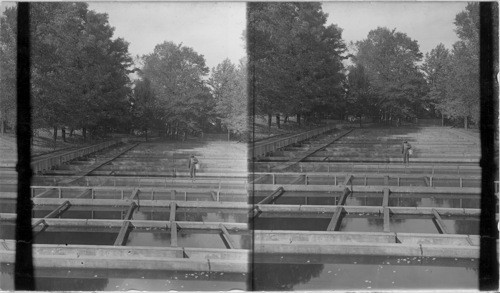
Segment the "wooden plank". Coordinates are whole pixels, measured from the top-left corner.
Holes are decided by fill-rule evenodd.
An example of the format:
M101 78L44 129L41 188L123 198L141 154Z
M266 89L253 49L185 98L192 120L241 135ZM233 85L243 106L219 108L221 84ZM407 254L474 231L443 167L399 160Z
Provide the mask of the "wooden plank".
M127 240L130 230L131 226L130 221L124 221L116 239L114 243L114 246L124 246Z
M261 182L265 180L268 175L266 174L258 178L253 180L250 184L256 184Z
M84 191L75 197L76 198L83 198L88 196L92 194L92 189L88 189Z
M124 219L127 220L131 220L133 216L133 213L135 209L137 206L138 205L134 202L132 202L129 207L129 209L128 209Z
M137 197L138 197L140 192L140 189L137 188L133 190L129 198L130 200L134 200L136 196Z
M45 218L52 218L57 217L67 210L71 205L69 201L65 201L64 203L59 206L51 212L44 217Z
M117 154L110 158L100 162L97 162L89 167L81 171L71 178L65 179L59 182L60 185L67 185L71 184L76 181L91 173L93 171L117 158L123 154L129 151L138 145L139 145L139 143L135 143L121 151Z
M295 157L284 163L273 168L278 171L284 170L289 167L298 163L322 149L323 149L338 140L345 136L354 130L355 129L351 129L341 133L334 138L325 143L313 148L303 152L297 152Z
M434 216L434 220L436 224L436 226L440 234L449 234L448 230L441 217L438 212L434 209L433 208L432 212Z
M339 206L341 207L337 207L331 220L327 228L327 231L338 231L339 227L340 229L341 220L341 216L344 210L343 207Z
M303 182L307 181L304 179L306 179L306 175L299 175L298 177L291 182L287 184L297 184L303 180L305 181Z
M221 232L220 234L223 241L226 246L226 248L231 249L235 249L236 247L233 242L229 233L223 224L220 224Z
M40 198L56 190L56 188L50 188L50 189L43 192L35 196L35 198Z
M383 193L383 201L382 206L384 207L388 207L389 197L390 192L389 188L384 188Z
M170 203L170 213L169 218L170 222L174 222L176 217L176 212L177 206L175 202L171 202L173 203Z
M385 208L383 209L384 215L384 232L390 232L390 219L389 208Z
M344 179L343 185L346 185L344 186L348 185L350 181L351 181L354 176L351 174L346 174L345 177L345 181Z
M284 192L284 188L281 186L278 188L272 193L267 196L262 200L259 202L257 203L260 204L268 204L272 203L280 197Z
M69 201L66 201L57 207L43 218L37 221L32 225L32 229L34 229L38 226L42 224L43 224L44 228L43 226L42 230L46 228L48 226L45 220L46 219L50 218L54 218L58 216L67 210L71 205Z
M177 224L176 222L172 222L170 226L171 238L171 247L177 247L178 243L177 242Z
M351 192L351 190L350 189L346 187L344 190L342 195L339 201L338 205L345 205L345 204L347 197Z

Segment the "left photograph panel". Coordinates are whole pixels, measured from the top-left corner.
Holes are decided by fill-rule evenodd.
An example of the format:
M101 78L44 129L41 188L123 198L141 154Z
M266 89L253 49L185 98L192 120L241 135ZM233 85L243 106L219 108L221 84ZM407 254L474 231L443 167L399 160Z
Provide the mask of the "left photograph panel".
M61 291L211 291L250 290L252 235L248 222L248 143L250 135L247 88L246 27L246 3L202 2L38 2L29 4L30 43L31 139L31 186L34 282L36 290ZM16 118L17 2L1 2L0 34L0 290L15 290L16 230L18 191Z

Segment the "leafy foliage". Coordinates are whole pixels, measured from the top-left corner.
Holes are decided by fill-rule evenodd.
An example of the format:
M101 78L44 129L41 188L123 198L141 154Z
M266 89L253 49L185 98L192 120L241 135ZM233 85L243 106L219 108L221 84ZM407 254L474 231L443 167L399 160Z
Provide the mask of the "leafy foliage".
M345 46L341 38L341 29L334 25L325 26L327 15L322 11L320 3L249 3L249 15L248 44L249 49L252 95L258 115L269 114L303 114L310 117L321 114L320 108L325 113L335 105L336 100L342 95L343 67L342 63Z
M353 59L355 64L364 67L373 88L373 97L374 101L372 111L385 112L397 117L415 117L419 111L419 108L422 104L422 98L426 92L426 85L424 77L418 66L422 58L417 41L410 39L406 34L385 28L380 27L369 32L367 39L360 41L356 43L357 53Z
M220 119L227 129L236 133L243 134L248 131L247 86L246 64L245 60L241 60L239 67L236 67L229 59L225 59L224 61L212 69L212 74L209 83L212 88L212 94L215 100L215 110L216 116Z
M141 76L148 79L151 83L151 87L155 97L156 117L162 122L164 127L173 127L175 132L197 132L202 130L204 124L209 123L209 119L213 114L214 103L208 88L204 79L208 73L208 68L206 67L204 57L195 52L192 48L186 47L181 44L177 45L172 42L165 42L156 46L153 53L143 56L142 58L144 65Z
M87 3L71 3L53 2L51 3L32 3L31 8L32 84L33 117L34 127L65 127L91 129L91 133L107 129L114 129L123 124L128 108L128 96L130 92L128 73L128 68L133 64L128 52L128 44L122 39L112 39L114 29L109 25L107 15L88 10ZM2 20L2 37L0 41L2 50L9 53L2 56L2 71L14 71L12 66L16 56L10 53L15 47L16 7L5 10ZM5 99L9 99L15 93L7 83L8 78L2 78L2 88L8 92Z
M424 68L427 75L427 80L430 85L431 89L428 96L433 102L438 110L449 117L457 119L462 117L466 128L469 120L475 123L479 123L479 7L479 3L469 3L464 11L458 13L455 20L456 32L460 40L454 44L450 53L441 43L426 56Z

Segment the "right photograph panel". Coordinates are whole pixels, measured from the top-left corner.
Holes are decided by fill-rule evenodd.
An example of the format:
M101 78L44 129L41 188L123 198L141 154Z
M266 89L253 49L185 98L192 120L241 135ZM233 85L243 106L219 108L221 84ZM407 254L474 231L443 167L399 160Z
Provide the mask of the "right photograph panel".
M253 117L250 153L251 222L254 242L251 265L253 290L345 290L478 289L479 272L479 230L481 183L480 151L479 3L449 2L388 3L350 2L282 3L247 3L247 32L249 110Z

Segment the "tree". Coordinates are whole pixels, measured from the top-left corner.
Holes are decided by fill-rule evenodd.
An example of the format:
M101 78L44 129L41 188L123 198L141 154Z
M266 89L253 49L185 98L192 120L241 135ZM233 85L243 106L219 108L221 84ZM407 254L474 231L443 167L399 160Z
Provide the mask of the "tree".
M208 72L208 68L206 67L204 57L195 52L192 48L186 47L181 44L177 45L172 42L165 42L156 46L153 53L142 57L144 65L141 76L150 80L153 91L156 98L156 106L162 114L160 118L163 123L164 127L169 128L169 132L176 135L181 133L185 135L188 132L197 132L202 130L202 126L210 120L214 102L204 79Z
M423 74L419 69L418 63L422 58L417 41L410 39L406 34L385 28L380 27L369 32L367 39L360 41L356 43L357 52L353 59L355 64L363 66L372 84L376 99L375 106L371 111L379 111L384 114L384 118L394 118L415 117L420 110L422 99L426 93L426 85Z
M453 56L451 62L448 86L448 98L446 103L449 108L448 114L453 117L462 117L464 120L464 127L468 129L468 123L469 119L475 123L479 123L479 23L479 3L469 3L466 7L465 11L460 12L455 19L456 32L460 40L453 45Z
M372 97L376 94L374 93L368 77L363 66L364 65L358 65L349 67L349 72L347 78L347 91L348 113L354 115L359 118L360 123L361 125L361 118L364 116L368 116L372 113L376 99Z
M107 15L89 11L87 3L35 3L31 5L30 15L31 27L31 37L33 128L54 127L54 140L57 136L57 129L67 127L91 129L91 133L118 125L123 121L124 113L128 108L129 80L127 75L131 60L128 54L128 44L121 38L113 40L113 28L109 25ZM7 53L2 60L2 68L13 71L12 62L7 62L10 52L15 49L16 7L5 10L3 18L1 45L2 51ZM10 93L1 100L11 98L9 87L5 85L7 78L2 77L2 86Z
M146 78L134 81L134 85L135 84L133 92L132 105L133 109L132 111L134 118L134 127L144 130L146 137L146 142L148 139L148 131L149 129L157 127L158 121L155 117L159 117L155 106L156 102L156 98L153 91L151 87L151 82Z
M425 61L423 69L426 74L426 79L429 89L426 99L432 107L438 110L442 115L447 114L448 106L446 106L447 94L446 87L450 74L451 53L445 47L443 44L439 44L436 48L432 49L431 52L426 54Z
M16 46L16 39L17 23L16 18L17 13L16 8L10 7L5 10L3 15L0 19L0 86L2 93L0 96L0 133L4 133L7 126L14 127L16 119Z
M222 122L228 130L228 139L231 131L236 133L243 134L247 132L248 118L247 110L246 77L246 62L242 60L238 68L227 58L222 63L218 64L217 67L212 69L212 74L209 83L212 88L212 94L215 100L215 112L217 116Z
M323 110L335 104L335 100L341 96L343 75L342 55L346 49L341 37L341 30L335 25L325 26L327 15L322 11L320 3L249 3L249 24L248 35L249 61L251 72L251 92L257 115L267 115L270 128L270 119L273 114L277 114L277 123L281 114L291 114L304 115L310 118L323 115L319 109Z
M460 40L454 44L451 52L445 49L443 45L439 45L426 56L426 60L424 68L427 74L427 80L431 89L428 96L442 113L454 119L463 119L465 128L468 128L468 122L479 123L479 3L469 3L464 11L457 14L455 22L456 28L456 32Z

